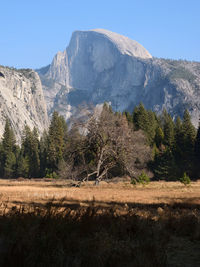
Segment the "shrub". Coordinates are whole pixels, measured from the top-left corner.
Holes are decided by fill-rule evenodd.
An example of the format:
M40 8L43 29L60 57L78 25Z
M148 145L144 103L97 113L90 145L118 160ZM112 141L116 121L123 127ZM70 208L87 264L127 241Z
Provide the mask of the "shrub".
M182 177L179 179L181 183L183 183L185 186L190 184L191 182L190 178L186 173L185 171L183 176L184 177Z
M58 177L57 173L53 171L54 172L48 172L45 177L46 178L48 178L57 179Z
M150 179L148 175L144 172L143 172L137 177L139 178L134 178L131 180L131 184L135 184L134 185L138 183L141 184L143 184L144 185L149 183L150 181Z

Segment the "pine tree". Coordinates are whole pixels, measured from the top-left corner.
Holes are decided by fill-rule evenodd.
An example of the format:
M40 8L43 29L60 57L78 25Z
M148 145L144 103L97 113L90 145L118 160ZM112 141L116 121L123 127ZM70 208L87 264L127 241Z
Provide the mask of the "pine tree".
M174 143L174 123L171 116L170 117L170 113L169 115L166 110L164 110L162 115L163 121L164 140L164 144L170 148L172 148L172 147Z
M155 138L155 143L158 148L160 148L162 143L163 143L164 139L164 134L162 129L159 125L156 129Z
M24 130L24 134L22 142L22 148L24 159L25 169L27 169L26 163L28 159L28 169L29 177L38 177L40 173L40 167L39 148L39 139L37 131L37 130L35 127L32 132L31 129L26 125Z
M179 116L176 118L174 130L175 130L175 136L179 135L182 131L182 122Z
M136 106L133 112L133 122L136 130L141 129L146 132L147 132L148 122L148 114L142 103L141 102L137 108Z
M16 142L14 133L10 125L10 122L8 118L6 120L3 136L2 143L2 160L1 165L2 163L2 169L3 173L2 173L4 177L9 178L15 176L16 166L16 158L15 154L16 148Z
M196 134L196 130L194 126L192 125L190 115L188 111L189 110L185 110L183 118L182 127L184 143L183 150L183 161L184 171L191 177L195 176L194 175L193 171L194 165L194 161L195 157L194 150Z
M191 121L191 118L189 113L187 109L186 109L184 113L182 125L185 138L186 139L184 140L189 142L189 144L194 145L194 143L196 136L196 130Z
M176 171L177 177L181 177L183 175L185 167L184 166L184 162L183 162L185 150L184 152L184 134L182 125L182 121L181 121L180 117L177 117L175 124L174 133L174 139L175 139L173 148L173 152L176 164Z
M195 152L195 175L198 179L200 175L200 121L199 119L199 124L196 137L195 142L195 148L194 146Z
M156 131L157 126L158 128L158 120L156 115L155 112L151 111L147 111L142 103L140 103L139 106L135 107L132 117L133 117L133 122L135 130L139 130L139 129L143 130L147 138L150 145L153 145L155 137Z
M45 132L44 130L43 134L40 139L39 146L40 150L39 148L40 156L40 176L43 177L44 177L46 173L46 169L48 168L48 145L49 141L48 134L45 129Z
M30 177L29 170L29 165L30 165L29 161L28 156L25 156L20 153L20 155L17 161L17 176L19 177L23 177L27 178Z
M0 177L3 177L4 171L4 154L2 142L0 142Z
M156 129L158 128L158 123L156 115L153 111L147 111L148 116L146 129L147 135L147 136L148 139L151 146L154 142L155 137L156 133Z
M37 129L34 127L32 132L32 136L31 151L32 149L31 163L33 167L30 168L32 177L38 177L40 173L40 164L39 147L39 137Z
M200 122L199 120L199 124L196 137L195 142L195 156L196 158L199 162L200 164Z
M14 151L14 148L16 144L15 136L13 131L11 127L9 119L7 117L6 121L3 135L2 143L4 152L7 153Z
M53 171L55 171L57 169L59 161L63 160L64 155L65 141L66 143L65 137L66 139L66 131L67 133L66 123L64 123L64 120L62 116L59 116L58 112L54 111L49 129L48 140L49 140L48 149L48 167Z
M155 157L153 165L153 171L156 179L161 180L175 180L177 179L175 169L175 163L173 155L170 149L168 148L164 151L156 154Z
M8 152L6 156L4 168L4 177L8 178L12 178L15 177L16 167L16 158L14 153L12 152Z
M180 117L177 117L175 124L174 133L175 136L174 149L173 148L176 158L177 156L180 160L181 159L183 151L184 145L184 134L182 125L182 121L181 121Z

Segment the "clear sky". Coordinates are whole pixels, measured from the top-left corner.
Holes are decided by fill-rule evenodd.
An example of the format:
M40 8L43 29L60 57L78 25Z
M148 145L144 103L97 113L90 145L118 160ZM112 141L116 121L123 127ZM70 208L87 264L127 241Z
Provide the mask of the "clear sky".
M0 0L0 65L12 66L19 68L38 68L47 65L52 61L53 57L59 50L63 51L68 44L73 31L78 30L87 30L97 28L104 28L124 35L142 44L153 56L166 58L181 59L200 61L200 0L4 0Z

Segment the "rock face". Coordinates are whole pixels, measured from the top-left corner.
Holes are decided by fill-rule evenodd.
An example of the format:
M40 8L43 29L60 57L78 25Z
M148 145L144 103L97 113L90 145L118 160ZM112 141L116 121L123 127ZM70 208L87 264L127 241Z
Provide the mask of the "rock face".
M18 142L20 142L20 137L22 133L25 124L27 124L32 130L34 126L38 129L40 135L48 126L48 119L46 105L44 98L43 93L42 87L40 79L38 75L35 71L26 69L20 70L0 66L0 138L3 134L5 122L7 116L10 120Z
M200 63L159 59L153 58L147 50L138 43L124 36L106 30L99 29L88 31L77 31L73 33L69 45L64 52L58 52L50 65L38 70L43 86L46 101L49 114L56 109L67 119L72 115L76 113L78 105L83 103L96 105L106 101L111 103L113 109L122 111L127 110L132 111L135 105L143 102L146 108L159 112L164 108L174 116L178 115L182 116L184 109L188 108L191 113L193 122L197 125L199 116L200 104Z

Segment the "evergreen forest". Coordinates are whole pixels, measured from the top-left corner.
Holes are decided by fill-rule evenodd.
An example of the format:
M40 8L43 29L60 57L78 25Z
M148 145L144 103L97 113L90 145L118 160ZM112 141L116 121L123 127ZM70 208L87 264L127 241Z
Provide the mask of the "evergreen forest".
M45 131L40 139L36 128L30 129L26 124L24 127L20 145L16 143L14 132L10 121L7 118L2 139L0 145L0 177L5 178L15 178L19 177L30 178L55 178L72 179L81 181L88 180L93 180L97 183L103 179L109 179L113 177L128 176L137 181L141 173L149 175L151 179L173 181L179 180L186 175L194 180L200 177L200 126L197 130L192 124L188 110L185 110L183 118L178 117L174 120L165 109L160 116L150 110L146 110L142 103L135 107L132 113L128 112L113 112L110 106L104 104L102 113L98 118L91 114L86 123L78 121L69 129L63 117L56 111L53 113L48 131Z

